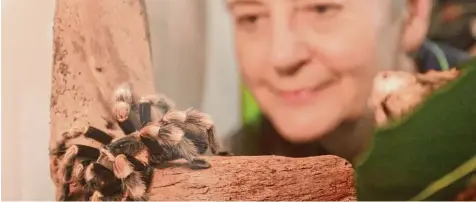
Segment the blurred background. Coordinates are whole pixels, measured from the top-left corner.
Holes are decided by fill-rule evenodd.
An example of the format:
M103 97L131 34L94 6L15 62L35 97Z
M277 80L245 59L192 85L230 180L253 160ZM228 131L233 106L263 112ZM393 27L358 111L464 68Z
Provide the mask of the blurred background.
M49 139L49 115L51 75L53 46L52 39L52 31L55 0L2 0L2 7L2 80L2 134L2 200L54 200L54 191L49 175L48 147ZM155 73L157 89L175 100L180 107L196 107L210 114L216 122L217 129L222 137L230 134L242 125L242 91L233 48L233 28L223 2L219 0L145 0L150 30L153 66ZM428 38L463 49L476 55L475 37L476 33L476 0L441 0L436 2ZM18 85L23 81L29 81L28 85Z

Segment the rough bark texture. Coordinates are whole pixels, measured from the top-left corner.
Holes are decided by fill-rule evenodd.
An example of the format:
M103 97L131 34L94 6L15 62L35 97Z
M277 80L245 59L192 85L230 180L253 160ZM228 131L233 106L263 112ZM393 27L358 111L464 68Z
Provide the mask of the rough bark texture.
M51 115L51 128L50 147L54 146L61 134L77 123L88 123L100 129L106 129L107 122L112 120L111 111L112 91L124 82L130 83L134 93L141 95L154 93L154 86L151 66L149 42L143 2L138 0L57 0L57 4L54 22L54 60L52 76ZM57 163L55 158L51 158L51 177L57 186L57 178L55 174L57 170ZM79 139L75 142L91 146L92 142ZM119 132L118 126L112 128L112 132Z
M151 192L151 200L272 200L356 200L353 177L353 170L348 162L335 156L323 156L304 158L290 158L274 156L236 157L207 157L212 166L210 169L194 171L188 168L181 162L174 162L169 166L163 169L158 169L155 174Z

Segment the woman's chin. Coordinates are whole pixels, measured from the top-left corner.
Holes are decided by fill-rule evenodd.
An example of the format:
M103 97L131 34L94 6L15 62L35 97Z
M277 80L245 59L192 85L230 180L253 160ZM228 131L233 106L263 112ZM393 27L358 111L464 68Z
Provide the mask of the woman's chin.
M331 132L338 126L340 122L338 121L337 117L330 117L328 116L324 118L303 119L299 120L300 119L287 118L277 119L273 121L275 127L280 135L287 140L291 142L298 143L302 143L314 141L317 141Z

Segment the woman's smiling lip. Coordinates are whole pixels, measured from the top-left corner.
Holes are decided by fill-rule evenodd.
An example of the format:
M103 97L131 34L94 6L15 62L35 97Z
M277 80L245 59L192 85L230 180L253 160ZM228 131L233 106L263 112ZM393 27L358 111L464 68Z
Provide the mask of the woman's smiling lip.
M307 88L309 89L304 89L288 91L282 91L278 94L280 98L281 99L288 104L303 104L309 101L313 96L317 90L318 89Z
M271 87L271 90L273 94L274 94L285 103L291 105L300 105L305 104L309 102L317 96L320 92L333 85L333 83L334 85L336 80L329 80L329 81L315 85L311 87L300 88L296 88L287 90L276 88Z

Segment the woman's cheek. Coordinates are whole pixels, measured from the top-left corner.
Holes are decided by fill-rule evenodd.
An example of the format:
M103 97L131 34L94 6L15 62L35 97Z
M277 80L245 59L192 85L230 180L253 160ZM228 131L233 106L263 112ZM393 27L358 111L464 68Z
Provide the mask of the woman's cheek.
M347 32L340 32L339 34L335 34L331 36L320 36L317 34L310 38L310 45L317 57L334 70L334 71L344 73L351 71L357 68L361 68L365 64L372 60L372 56L375 52L376 48L376 40L375 35L372 30L363 31L357 29L357 31Z

